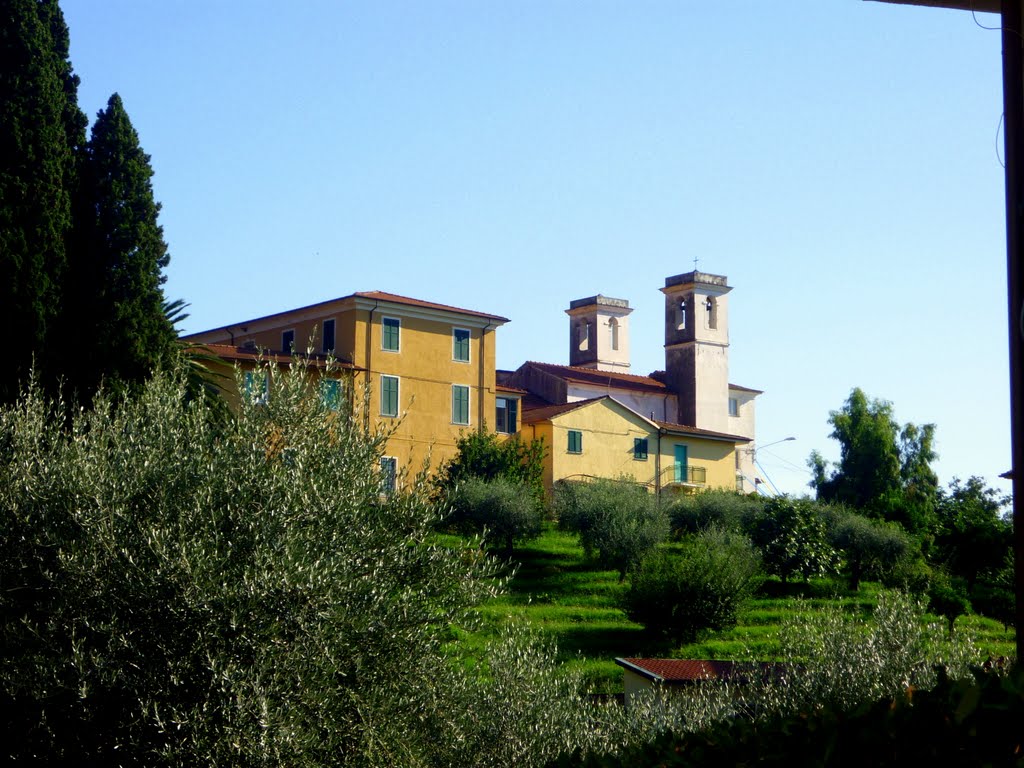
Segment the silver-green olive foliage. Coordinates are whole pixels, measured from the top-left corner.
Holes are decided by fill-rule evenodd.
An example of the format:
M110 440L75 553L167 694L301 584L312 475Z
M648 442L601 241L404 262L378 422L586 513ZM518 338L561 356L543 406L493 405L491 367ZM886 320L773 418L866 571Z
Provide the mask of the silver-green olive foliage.
M243 403L235 420L217 426L202 398L189 400L183 376L159 374L135 398L113 404L105 399L66 422L67 406L49 402L34 389L0 413L0 607L3 637L0 681L6 750L21 762L186 765L408 765L426 761L433 741L460 713L444 711L453 676L443 645L452 627L472 623L471 607L497 590L493 567L477 547L438 543L433 532L436 510L416 491L382 495L378 469L386 435L364 432L359 415L325 410L305 372L274 372L267 404Z

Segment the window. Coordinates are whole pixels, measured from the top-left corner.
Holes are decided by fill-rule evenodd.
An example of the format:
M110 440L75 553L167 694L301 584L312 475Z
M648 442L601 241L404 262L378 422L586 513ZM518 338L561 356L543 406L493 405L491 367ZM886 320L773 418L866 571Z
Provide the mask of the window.
M610 332L610 342L611 350L616 351L619 349L619 324L616 318L612 318L608 321Z
M380 458L381 486L381 492L385 494L392 494L396 490L397 484L397 458L384 456Z
M382 416L391 417L397 417L399 412L399 378L395 376L381 375L381 397L380 412Z
M570 453L575 453L577 454L582 453L582 432L577 430L568 430L568 442L567 451Z
M728 408L729 416L736 417L738 416L738 398L729 398L728 404Z
M677 307L677 315L676 319L677 330L686 330L686 298L682 299Z
M260 372L248 371L244 373L243 384L243 388L245 397L248 402L261 405L268 403L269 393L269 382L267 372Z
M634 441L633 454L635 460L642 460L646 461L648 458L648 438L635 438Z
M324 320L322 332L322 352L326 354L333 353L335 348L335 335L336 323L335 319Z
M452 385L452 423L462 425L469 425L469 402L470 394L468 386L460 385Z
M282 331L281 338L281 350L283 353L290 354L292 353L295 341L295 331L293 330Z
M461 362L470 362L470 331L465 329L459 329L457 328L453 330L453 360Z
M707 328L712 330L717 329L717 303L716 299L712 297L708 297L706 301L707 321Z
M496 431L500 433L513 434L517 431L517 421L518 399L512 398L498 397L496 400Z
M398 352L400 348L400 320L396 318L383 317L382 320L382 349L386 351Z
M586 321L582 321L577 327L577 339L579 351L587 351L589 348L589 323Z
M337 411L341 410L342 396L342 385L340 381L336 379L323 379L320 383L320 391L321 401L324 407L328 410Z

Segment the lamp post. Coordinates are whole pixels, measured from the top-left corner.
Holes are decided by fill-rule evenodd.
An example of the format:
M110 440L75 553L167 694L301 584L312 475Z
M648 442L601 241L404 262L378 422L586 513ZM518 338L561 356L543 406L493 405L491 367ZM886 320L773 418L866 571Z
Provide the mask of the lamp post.
M758 450L773 446L785 442L794 441L797 439L793 436L789 436L763 445L752 445L744 450L748 451L751 456L751 461L755 468L760 470L774 491L776 495L779 495L778 489L763 470L757 463L756 454ZM760 479L755 477L755 491L759 489L760 483Z

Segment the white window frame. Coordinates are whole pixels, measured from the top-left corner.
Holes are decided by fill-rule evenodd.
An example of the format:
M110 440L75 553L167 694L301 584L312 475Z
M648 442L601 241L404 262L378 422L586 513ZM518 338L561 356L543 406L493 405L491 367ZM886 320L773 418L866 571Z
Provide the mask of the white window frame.
M395 353L399 353L401 350L402 323L401 318L386 316L381 316L381 336L380 343L381 351ZM397 344L394 350L385 346L385 333L386 321L392 321L397 324Z
M400 404L401 398L401 386L400 377L386 374L381 374L380 379L380 416L388 418L397 418L401 410ZM389 379L393 379L396 383L395 413L391 413L385 412L385 395L384 382Z
M461 426L470 426L472 409L471 406L471 388L467 385L452 384L451 390L452 394L452 403L451 424ZM456 400L455 395L457 389L465 390L466 416L466 421L458 421L455 409Z
M379 466L381 474L381 493L385 495L391 495L397 490L398 480L398 467L397 458L392 456L381 456L379 460ZM384 469L387 464L389 469Z
M471 363L472 337L472 333L470 329L464 328L453 327L452 332L452 361L467 364ZM460 332L467 334L466 345L466 355L465 359L459 358L456 354L457 345L456 336Z
M495 413L495 431L500 434L515 434L518 430L519 413L520 399L501 395L495 398L496 415ZM505 430L499 429L497 415L499 401L503 401L506 403L505 408ZM510 410L515 410L514 424L510 425L514 428L509 429L508 416ZM509 404L514 404L513 409L509 409Z

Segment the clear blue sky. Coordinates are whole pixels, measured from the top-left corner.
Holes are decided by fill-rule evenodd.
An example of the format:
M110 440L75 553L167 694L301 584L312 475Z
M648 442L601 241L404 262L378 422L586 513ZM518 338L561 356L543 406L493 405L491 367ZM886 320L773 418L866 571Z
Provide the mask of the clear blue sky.
M567 309L570 300L599 293L630 300L634 373L662 368L663 278L698 267L731 280L731 381L766 391L757 404L759 443L797 437L758 454L767 475L783 492L805 492L807 455L814 449L837 456L826 420L855 386L893 402L898 420L937 423L940 479L981 475L991 483L1010 466L999 32L997 16L846 0L741 0L735 3L475 0L424 2L63 0L82 107L92 119L114 90L120 93L155 169L154 186L171 255L167 295L191 302L190 332L364 290L382 290L504 315L512 321L498 331L498 366L513 369L526 359L567 363Z

